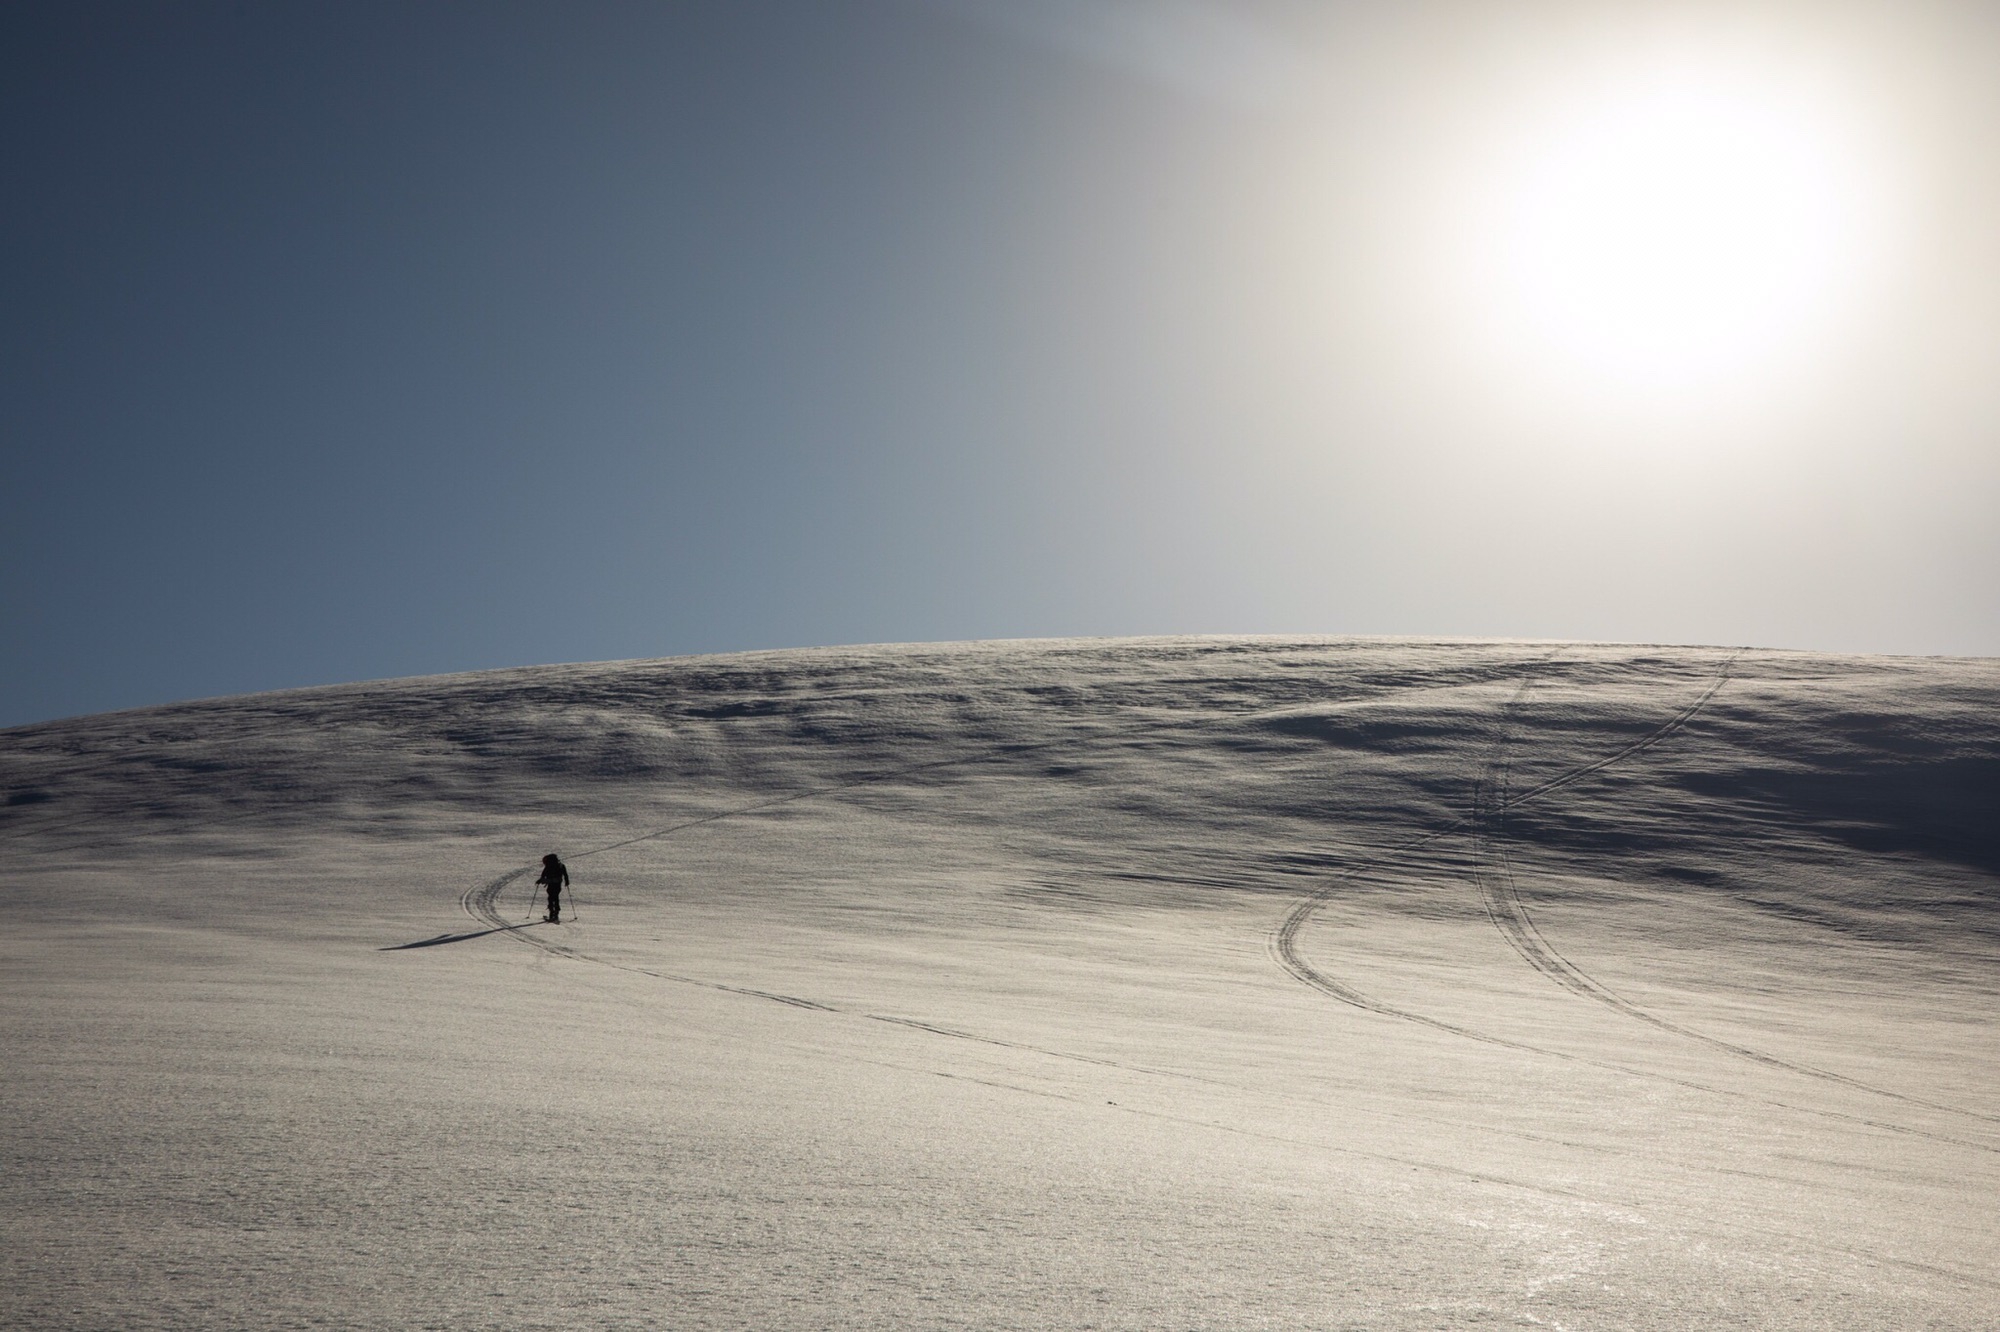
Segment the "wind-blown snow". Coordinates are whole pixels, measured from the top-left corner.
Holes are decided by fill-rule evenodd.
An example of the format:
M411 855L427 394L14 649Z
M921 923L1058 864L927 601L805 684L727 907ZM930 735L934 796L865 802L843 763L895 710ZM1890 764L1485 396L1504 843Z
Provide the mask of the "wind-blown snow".
M685 1328L1990 1328L2000 1300L2000 663L1677 648L1368 640L1164 639L885 647L534 669L291 692L76 719L0 733L0 802L15 914L0 943L5 1167L0 1173L0 1324L10 1327ZM532 864L554 849L570 864L579 919L529 924Z

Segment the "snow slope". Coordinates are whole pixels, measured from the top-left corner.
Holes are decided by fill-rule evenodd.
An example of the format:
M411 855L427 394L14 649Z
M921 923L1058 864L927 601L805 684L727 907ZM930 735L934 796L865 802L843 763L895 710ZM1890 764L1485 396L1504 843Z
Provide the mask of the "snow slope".
M0 967L0 1326L122 1328L1992 1328L2000 1301L2000 663L1525 643L1210 638L903 646L545 668L282 693L78 719L0 733L0 813L15 908ZM532 864L553 849L571 866L579 919L529 924Z

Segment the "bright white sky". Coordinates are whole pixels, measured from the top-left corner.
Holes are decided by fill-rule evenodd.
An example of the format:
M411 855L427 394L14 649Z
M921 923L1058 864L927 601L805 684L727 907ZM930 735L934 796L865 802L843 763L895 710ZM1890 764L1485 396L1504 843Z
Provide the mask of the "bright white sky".
M1837 326L1857 316L1895 238L1881 235L1893 185L1842 107L1819 105L1785 87L1784 70L1736 70L1697 49L1615 81L1583 82L1551 113L1522 125L1495 156L1468 210L1465 300L1482 311L1498 354L1542 363L1553 390L1588 384L1598 396L1667 390L1698 401L1722 388L1822 350Z
M1925 219L1921 136L1894 95L1892 62L1828 34L1767 19L1757 24L1616 22L1537 50L1536 58L1464 100L1472 119L1424 145L1416 174L1430 178L1417 208L1432 216L1406 232L1407 262L1474 371L1507 379L1524 409L1553 416L1575 412L1595 423L1666 418L1708 432L1754 410L1824 401L1849 378L1841 359L1892 313L1898 286L1915 278Z

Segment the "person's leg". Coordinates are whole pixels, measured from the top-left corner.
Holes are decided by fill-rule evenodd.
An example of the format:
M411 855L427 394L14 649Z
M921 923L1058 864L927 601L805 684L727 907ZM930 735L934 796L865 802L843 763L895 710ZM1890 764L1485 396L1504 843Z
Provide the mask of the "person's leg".
M559 921L559 888L552 884L548 890L548 921L553 922Z

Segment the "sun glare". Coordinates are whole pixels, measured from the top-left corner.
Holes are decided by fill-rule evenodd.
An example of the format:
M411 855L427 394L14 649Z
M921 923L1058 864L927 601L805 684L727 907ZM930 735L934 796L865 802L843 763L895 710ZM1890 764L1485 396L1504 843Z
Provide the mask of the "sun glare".
M1476 242L1491 327L1515 360L1525 353L1549 370L1599 391L1686 393L1770 368L1818 338L1858 286L1871 249L1870 181L1836 119L1803 97L1787 97L1782 84L1684 70L1621 83L1574 100L1518 138L1490 179Z

